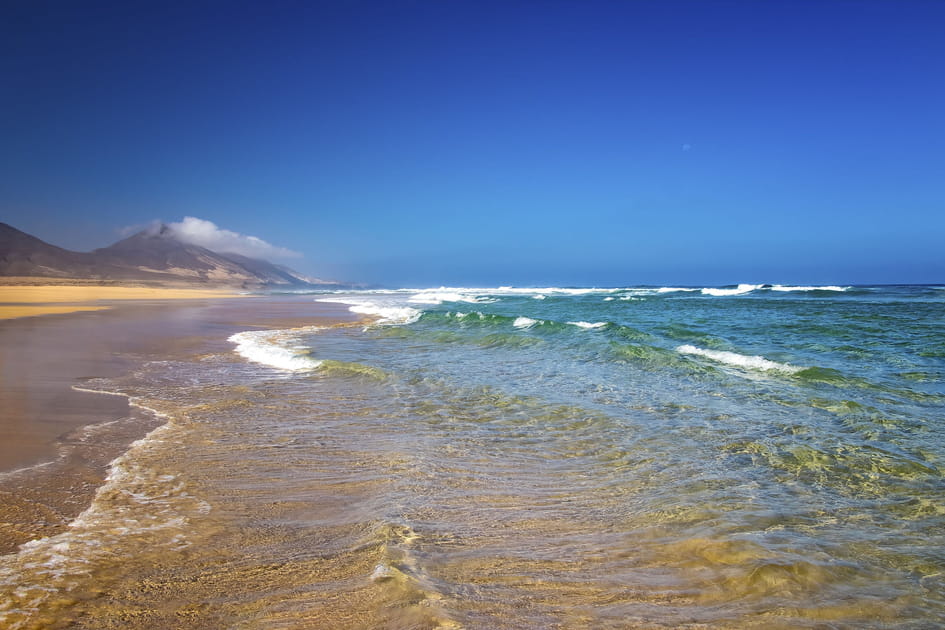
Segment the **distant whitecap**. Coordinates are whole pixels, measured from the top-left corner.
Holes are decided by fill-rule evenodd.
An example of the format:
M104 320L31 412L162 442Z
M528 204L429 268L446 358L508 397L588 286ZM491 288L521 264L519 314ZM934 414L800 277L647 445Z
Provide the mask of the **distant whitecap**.
M690 345L681 345L675 349L681 354L700 356L721 363L737 367L766 371L778 371L788 373L796 373L806 368L798 367L772 361L760 356L752 356L739 354L734 352L705 349Z
M530 328L534 326L539 323L539 321L531 318L525 317L519 317L514 320L513 325L515 328L524 329Z
M597 322L593 323L584 321L569 321L568 324L587 330L592 330L599 329L603 328L607 326L607 322Z
M763 287L763 285L757 284L740 284L735 288L705 288L701 289L701 293L705 295L718 296L730 296L747 294Z

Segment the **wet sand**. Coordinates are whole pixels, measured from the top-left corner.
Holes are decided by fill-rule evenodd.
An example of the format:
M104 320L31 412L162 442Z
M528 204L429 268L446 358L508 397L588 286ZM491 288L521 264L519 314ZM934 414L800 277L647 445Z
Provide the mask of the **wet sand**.
M9 553L25 541L58 533L87 506L104 477L108 463L127 449L128 445L161 423L158 419L129 405L126 397L77 391L88 379L124 375L143 362L231 350L226 337L241 330L282 326L291 321L301 325L351 320L351 316L342 305L315 304L310 296L235 300L213 299L158 301L129 298L137 288L112 294L106 309L0 320L0 553ZM39 291L32 291L38 300L49 299ZM96 292L119 287L90 287ZM87 287L54 287L56 292L69 288L83 289ZM0 303L9 296L0 290Z
M0 305L0 320L54 314L61 314L75 312L104 310L110 307L105 306L92 306L70 305L61 306L49 305Z

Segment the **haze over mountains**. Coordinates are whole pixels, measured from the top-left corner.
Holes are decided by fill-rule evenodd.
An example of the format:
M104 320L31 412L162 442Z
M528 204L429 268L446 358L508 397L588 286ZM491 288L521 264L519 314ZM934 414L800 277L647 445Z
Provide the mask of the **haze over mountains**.
M233 253L213 251L205 247L180 240L167 224L156 224L110 246L85 253L71 251L49 244L0 221L0 276L7 276L91 280L105 282L204 287L267 288L337 288L347 285L305 276L287 267L264 260Z

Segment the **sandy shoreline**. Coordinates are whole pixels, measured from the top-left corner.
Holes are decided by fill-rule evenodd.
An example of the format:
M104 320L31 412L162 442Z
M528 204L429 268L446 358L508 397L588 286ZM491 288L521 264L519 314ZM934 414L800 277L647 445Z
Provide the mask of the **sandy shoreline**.
M130 406L126 398L76 390L92 378L116 378L146 361L191 357L233 350L227 339L232 333L254 328L280 328L289 323L322 325L354 319L342 305L317 304L308 296L242 300L220 299L235 296L183 290L138 289L121 287L78 287L58 294L63 301L88 290L108 304L71 304L84 311L0 320L0 553L9 553L28 540L58 533L89 504L107 469L107 464L126 450L129 444L163 422ZM31 287L20 299L50 300L48 293L73 287ZM130 295L177 295L167 299L134 299ZM12 294L0 291L0 303ZM107 305L107 310L84 310ZM49 303L49 309L64 305Z
M88 311L104 310L110 308L109 306L93 306L71 305L58 306L48 305L6 305L0 304L0 320L55 314L61 314Z
M184 300L247 297L234 290L219 290L161 287L108 286L78 283L68 284L35 284L0 284L0 319L7 319L42 315L106 309L112 306L107 303L134 300Z

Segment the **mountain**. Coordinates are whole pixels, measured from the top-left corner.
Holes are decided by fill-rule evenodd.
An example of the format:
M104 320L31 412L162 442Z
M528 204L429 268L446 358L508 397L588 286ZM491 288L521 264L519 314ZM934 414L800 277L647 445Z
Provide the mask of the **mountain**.
M267 261L229 253L215 252L200 246L180 241L166 225L137 233L110 246L87 253L74 252L54 246L4 223L0 223L0 276L22 276L83 279L110 282L129 282L159 285L163 284L250 288L332 288L342 286L336 283L306 277L286 267L275 265Z
M105 248L94 250L91 254L99 263L112 267L130 268L139 273L173 277L184 281L232 286L249 286L255 284L268 284L268 280L258 276L238 263L208 249L179 241L165 225L157 229L143 231Z
M0 275L7 276L79 277L88 277L93 275L94 262L87 255L63 249L46 243L39 239L0 222Z
M238 264L260 278L266 279L268 283L276 285L286 284L291 285L314 285L337 284L335 282L305 276L285 266L277 265L261 259L256 259L232 253L225 253L224 257Z

